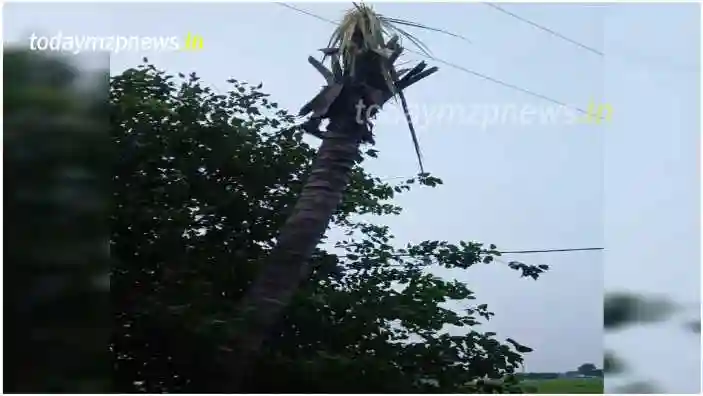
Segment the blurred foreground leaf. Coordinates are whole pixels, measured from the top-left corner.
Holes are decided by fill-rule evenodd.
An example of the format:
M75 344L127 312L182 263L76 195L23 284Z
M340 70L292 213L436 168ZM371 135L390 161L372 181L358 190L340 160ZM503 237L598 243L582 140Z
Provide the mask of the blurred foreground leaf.
M604 327L608 330L615 330L639 323L650 323L657 322L668 319L676 310L677 306L667 299L644 296L628 293L610 293L605 297L604 316Z
M103 393L111 391L111 361L108 346L111 325L109 307L109 277L106 186L108 163L107 143L108 117L106 111L107 91L99 88L78 92L76 87L83 74L66 60L39 53L6 49L4 53L4 187L5 239L4 284L5 346L4 391L32 393ZM107 68L102 71L103 80L107 80Z

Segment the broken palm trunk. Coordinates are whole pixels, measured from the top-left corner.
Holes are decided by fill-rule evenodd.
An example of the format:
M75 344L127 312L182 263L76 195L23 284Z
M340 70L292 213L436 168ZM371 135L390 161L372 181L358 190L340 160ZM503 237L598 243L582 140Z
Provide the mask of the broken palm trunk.
M396 71L393 65L402 52L402 48L397 43L397 36L394 36L385 47L368 53L367 62L359 62L354 69L362 91L361 100L357 108L357 122L366 123L370 131L362 138L362 143L374 144L371 121L388 100L397 96L400 100L413 140L422 172L423 172L418 141L403 92L406 88L437 71L437 67L426 69L427 64L423 61L411 69ZM326 57L330 56L332 70L327 69L321 62L312 57L307 59L326 80L326 84L316 96L302 107L298 115L302 117L311 113L310 118L302 125L304 131L320 139L324 139L325 132L320 130L320 126L323 119L330 119L338 107L337 100L345 86L351 83L349 67L343 74L339 59L339 50L335 48L325 48L320 50ZM383 68L375 67L381 63L387 64ZM385 76L383 70L389 70Z
M401 53L400 45L389 51L360 50L355 54L353 67L340 65L336 49L325 50L332 60L330 71L315 59L309 58L310 63L322 74L326 81L325 88L301 109L300 115L312 114L305 127L323 139L308 178L290 215L282 227L266 263L240 302L240 311L230 353L226 355L227 368L232 376L228 383L214 384L219 392L256 392L256 389L246 389L247 378L253 370L262 345L297 291L301 281L311 274L311 256L319 243L341 201L350 179L353 168L360 158L359 149L361 144L373 142L369 120L387 100L402 93L404 89L437 70L436 68L423 71L424 65L409 71L400 79L389 85L387 78L393 78L395 73L383 73ZM319 124L324 119L330 120L326 132L319 132Z

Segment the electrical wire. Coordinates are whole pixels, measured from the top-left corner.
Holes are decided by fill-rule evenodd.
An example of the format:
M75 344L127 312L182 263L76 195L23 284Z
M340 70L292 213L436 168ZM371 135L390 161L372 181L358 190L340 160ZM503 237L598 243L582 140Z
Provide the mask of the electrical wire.
M583 114L591 115L590 112L581 108L567 104L561 101L539 93L487 75L451 62L410 49L405 49L409 52L463 72L486 80L491 82L526 94L552 103L561 106L573 109ZM322 21L335 25L338 23L313 13L299 8L286 3L274 3L315 18Z
M505 251L499 252L502 254L522 254L545 253L567 252L582 251L600 251L606 249L602 247L589 247L587 248L569 248L555 249L533 250L523 250L509 251Z
M494 3L484 2L483 4L490 7L515 19L547 33L587 51L604 58L607 56L603 51L573 39L555 30L533 21L508 10L501 6ZM699 73L700 65L687 65L675 63L669 57L656 57L652 55L644 55L625 47L620 46L617 57L623 57L634 62L650 66L658 62L670 69L673 68L682 71ZM609 51L608 57L613 56ZM645 57L649 57L649 60L644 60Z
M496 4L492 3L484 2L484 4L501 12L523 22L548 33L565 41L575 45L600 56L604 56L605 55L602 51L579 42L564 35L556 31L520 16Z
M590 113L586 111L572 106L546 96L497 79L438 58L408 49L408 51L462 71L487 80L504 86L551 102L562 106L569 107L586 114ZM570 248L554 249L501 251L500 254L523 254L546 253L568 252L581 251L594 251L605 250L601 247L590 247L586 248ZM336 24L336 22L318 15L291 5L286 3L274 3L331 24ZM602 56L603 53L590 47L581 44L545 27L542 27L527 20L523 21L532 24L575 44L583 47ZM489 3L483 3L522 20L522 18L509 12L496 5ZM383 181L404 178L402 177L390 177L392 178L380 179Z

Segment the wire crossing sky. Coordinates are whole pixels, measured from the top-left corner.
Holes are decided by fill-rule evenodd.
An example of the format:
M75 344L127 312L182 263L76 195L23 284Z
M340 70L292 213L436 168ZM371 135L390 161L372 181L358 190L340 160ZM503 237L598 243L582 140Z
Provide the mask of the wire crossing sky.
M445 182L436 189L419 187L393 200L404 212L383 219L400 245L428 240L471 240L510 248L521 258L551 266L537 282L518 278L503 266L481 265L459 273L438 270L433 273L463 281L497 314L484 328L535 348L525 359L528 371L569 371L584 363L602 361L603 288L639 290L668 295L676 301L696 301L700 298L699 163L700 10L697 5L612 3L606 7L577 4L517 4L503 7L525 22L483 4L453 3L376 3L379 13L451 31L471 39L471 44L436 32L417 33L437 57L431 62L447 66L407 92L409 107L421 109L414 115L432 120L417 130L427 170ZM113 75L141 63L143 57L171 74L196 72L203 82L224 93L227 78L259 84L285 109L297 109L318 92L323 81L305 60L327 44L332 28L289 9L263 3L160 4L112 3L57 4L11 3L4 7L4 40L23 44L30 33L54 35L58 30L76 35L173 36L188 32L204 37L204 48L195 53L125 52L109 56ZM681 330L655 326L617 340L618 349L640 377L660 377L663 390L670 393L698 393L700 384L700 355L696 338L680 338ZM430 111L454 106L489 106L518 109L519 114L541 106L568 104L586 111L589 103L606 101L614 107L613 121L606 124L568 124L506 119L482 129ZM379 114L376 142L379 158L363 164L374 175L404 175L416 169L413 149L404 124L390 122L392 107ZM349 3L317 3L304 6L308 12L331 21L342 15ZM602 56L524 21L530 21L606 55ZM603 251L549 252L562 249L592 248ZM333 230L328 236L331 241L344 238Z

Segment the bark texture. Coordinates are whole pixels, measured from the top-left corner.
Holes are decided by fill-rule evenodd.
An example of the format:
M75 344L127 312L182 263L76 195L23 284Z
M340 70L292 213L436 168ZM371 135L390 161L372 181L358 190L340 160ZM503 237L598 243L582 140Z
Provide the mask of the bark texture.
M342 75L337 61L333 63L333 73L312 58L311 62L327 81L328 85L310 102L303 107L301 115L312 111L316 129L321 116L328 118L330 122L320 147L309 177L291 214L281 229L276 243L264 267L241 301L242 310L231 350L227 351L224 364L231 373L230 379L214 386L211 391L228 393L246 391L247 378L252 372L263 343L298 289L301 281L310 274L310 258L326 230L334 213L340 204L349 181L352 168L360 158L359 147L362 142L373 142L370 126L365 118L369 106L374 106L376 110L395 94L389 90L381 72L384 62L392 62L402 52L400 46L391 52L392 59L385 59L370 50L356 57L354 68L357 73ZM398 81L394 91L401 91L435 71L436 67L423 72L424 62L406 74ZM357 108L363 102L364 108ZM357 39L361 44L360 35Z
M230 392L241 390L245 383L263 343L297 290L301 281L310 273L310 258L329 225L332 216L340 204L349 181L352 168L360 158L359 147L364 136L370 133L365 122L358 122L356 105L360 96L346 86L337 102L335 115L331 119L308 179L291 214L281 229L276 244L269 257L268 262L249 289L241 304L244 310L233 350L235 364L229 364L233 376L223 391Z

